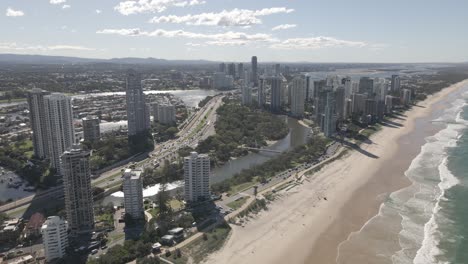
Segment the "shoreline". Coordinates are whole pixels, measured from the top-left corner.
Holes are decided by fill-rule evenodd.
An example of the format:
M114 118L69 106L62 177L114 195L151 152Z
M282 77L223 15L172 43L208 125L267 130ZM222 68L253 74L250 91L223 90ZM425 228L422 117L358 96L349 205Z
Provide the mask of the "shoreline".
M411 183L398 168L405 172L410 163L419 152L423 138L419 137L419 144L408 140L412 135L417 140L416 122L433 112L432 106L468 82L466 80L446 88L432 95L405 113L407 119L393 121L397 126L386 127L372 136L370 144L362 143L360 151L353 151L323 168L303 183L287 193L281 193L279 198L271 205L269 210L258 215L244 227L233 226L233 233L223 248L208 258L207 263L336 263L338 245L347 240L353 232L359 231L369 220L378 214L380 206L388 194L405 187ZM397 168L397 170L382 170L385 166ZM363 263L346 261L346 263Z

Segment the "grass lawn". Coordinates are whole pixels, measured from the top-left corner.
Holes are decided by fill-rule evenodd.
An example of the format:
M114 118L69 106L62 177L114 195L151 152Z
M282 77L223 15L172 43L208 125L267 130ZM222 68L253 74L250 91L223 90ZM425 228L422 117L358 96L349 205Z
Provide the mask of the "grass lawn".
M96 218L97 221L105 222L109 224L109 225L113 225L114 223L114 215L112 214L100 214L102 215L98 215Z
M125 237L125 233L121 232L123 233L117 233L109 236L109 239L108 244L114 241L120 240L121 239Z
M158 218L157 217L159 214L159 210L160 212L159 208L151 208L153 209L149 209L148 211L154 218Z
M15 99L11 99L10 102L9 101L8 99L4 99L0 100L0 103L9 103L11 102L11 103L16 102L22 102L28 100L25 98L13 98Z
M201 263L209 254L214 252L220 249L224 244L228 236L231 228L227 225L215 228L213 231L206 233L207 240L204 240L202 236L181 249L181 258L174 258L176 254L173 251L171 257L163 257L175 264L196 263Z
M170 205L172 209L177 210L178 210L184 207L183 203L181 201L174 199L172 200L170 200Z
M230 190L228 192L229 195L233 195L244 190L253 186L257 184L258 183L257 178L259 177L254 177L252 181L248 182L242 183L238 185L231 186Z
M227 204L227 206L233 209L234 210L235 210L241 207L248 199L248 197L242 197L239 199L234 201Z

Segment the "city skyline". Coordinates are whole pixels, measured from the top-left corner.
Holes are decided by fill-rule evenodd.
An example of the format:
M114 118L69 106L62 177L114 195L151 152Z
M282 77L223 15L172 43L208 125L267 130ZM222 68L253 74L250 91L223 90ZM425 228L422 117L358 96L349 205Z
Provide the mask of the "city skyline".
M247 61L250 54L258 55L259 61L298 62L462 62L468 60L468 52L462 48L468 44L468 37L460 33L462 24L466 24L468 19L463 13L468 4L463 1L452 1L450 5L435 1L424 1L377 3L368 0L352 3L343 1L323 2L283 1L253 3L248 1L178 0L161 1L155 0L143 0L135 1L119 0L95 3L91 1L61 0L43 0L34 2L6 0L0 4L0 21L5 35L0 45L0 53L33 54L94 58L149 57L168 59L203 59L215 61Z

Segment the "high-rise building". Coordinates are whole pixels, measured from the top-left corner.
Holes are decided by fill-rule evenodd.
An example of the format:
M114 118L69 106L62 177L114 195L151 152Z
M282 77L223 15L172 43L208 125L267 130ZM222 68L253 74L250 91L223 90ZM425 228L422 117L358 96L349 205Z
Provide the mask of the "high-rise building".
M242 105L251 105L252 101L252 90L250 85L248 84L242 84L242 88L241 86L242 92Z
M126 85L126 102L128 125L128 135L133 136L146 131L150 128L149 110L146 104L145 97L142 87L141 80L141 75L133 70L129 70L127 74Z
M403 89L403 94L402 99L404 100L402 100L404 105L410 105L412 100L412 94L411 90L407 89Z
M204 154L199 154L196 152L191 152L189 156L184 158L184 171L185 201L190 203L207 200L210 198L210 160L208 155Z
M43 224L41 228L42 237L43 241L45 258L48 263L51 263L52 260L63 258L66 254L66 249L68 246L68 225L67 221L63 220L58 216L49 216Z
M345 98L347 99L351 98L351 94L353 93L352 86L352 81L351 77L347 77L342 79L342 84L344 85L345 93Z
M325 110L324 117L324 127L323 131L325 136L329 137L333 136L336 132L336 119L335 106L336 104L335 100L335 96L333 92L328 92L327 95Z
M352 111L353 117L357 117L363 115L365 110L365 102L367 98L368 97L364 94L359 94L353 93L352 96Z
M61 157L64 177L65 208L67 218L72 234L86 233L92 231L94 227L93 199L91 183L90 156L90 152L83 150L77 145L73 145L69 150L65 151Z
M123 185L124 201L125 213L130 215L134 219L144 219L143 194L143 188L141 175L143 171L137 170L126 169L123 174Z
M311 79L311 76L307 75L306 77L305 75L305 101L308 102L309 102L310 99L310 95L311 85L313 85L313 83Z
M335 91L335 102L336 106L335 113L336 111L337 120L342 121L345 119L345 88L343 87L338 87Z
M226 64L224 63L220 63L219 65L218 72L222 73L226 73Z
M275 75L280 75L281 73L281 68L280 64L275 64Z
M274 77L270 79L271 83L271 94L270 107L272 112L279 112L281 108L281 95L282 79L278 77Z
M254 85L254 87L257 87L258 85L258 72L257 57L255 56L253 56L251 60L251 71L252 75L251 77L251 81Z
M363 94L367 93L366 94L370 95L373 93L374 81L374 80L368 77L361 77L359 83L359 93Z
M30 118L31 126L33 133L33 148L35 156L40 158L44 158L48 157L49 153L47 129L46 116L44 98L44 96L49 95L50 93L41 89L35 88L28 93L28 102L30 114Z
M59 93L52 93L52 94L44 96L44 107L45 111L48 141L50 163L52 168L56 169L58 174L62 174L62 169L60 165L60 157L64 151L71 147L75 142L75 136L73 124L73 116L70 96L69 97Z
M219 72L217 73L215 73L214 72L212 86L213 84L213 89L217 89L222 90L232 89L233 85L233 80L232 76L226 75L225 73Z
M325 110L325 106L326 108L328 90L324 89L325 90L319 90L315 98L314 105L314 114L315 122L321 127L323 127L323 117Z
M175 106L168 102L169 103L165 103L153 105L153 117L155 122L158 122L162 124L175 124L176 122L176 111Z
M234 78L236 77L236 70L235 70L236 68L234 63L230 63L228 66L228 72L227 74Z
M266 82L264 78L260 78L259 80L259 84L257 96L257 101L260 108L262 108L265 104L265 82Z
M306 93L305 79L301 76L297 76L292 80L291 91L291 114L296 117L302 117L304 114L304 109Z
M237 65L237 69L238 79L243 79L245 80L246 83L251 81L248 79L244 79L246 77L242 74L244 74L244 67L243 63L240 63Z
M99 118L95 116L89 116L82 119L83 133L83 140L91 142L95 142L100 140L100 125L99 127L100 122Z
M399 94L400 92L400 77L397 75L392 75L391 80L391 91L396 94Z

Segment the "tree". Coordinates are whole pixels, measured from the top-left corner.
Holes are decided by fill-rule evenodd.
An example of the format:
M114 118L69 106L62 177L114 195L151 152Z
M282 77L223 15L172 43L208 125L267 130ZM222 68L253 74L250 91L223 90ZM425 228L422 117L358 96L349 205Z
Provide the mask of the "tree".
M159 258L160 257L147 257L143 258L137 259L137 264L160 264L161 262Z

